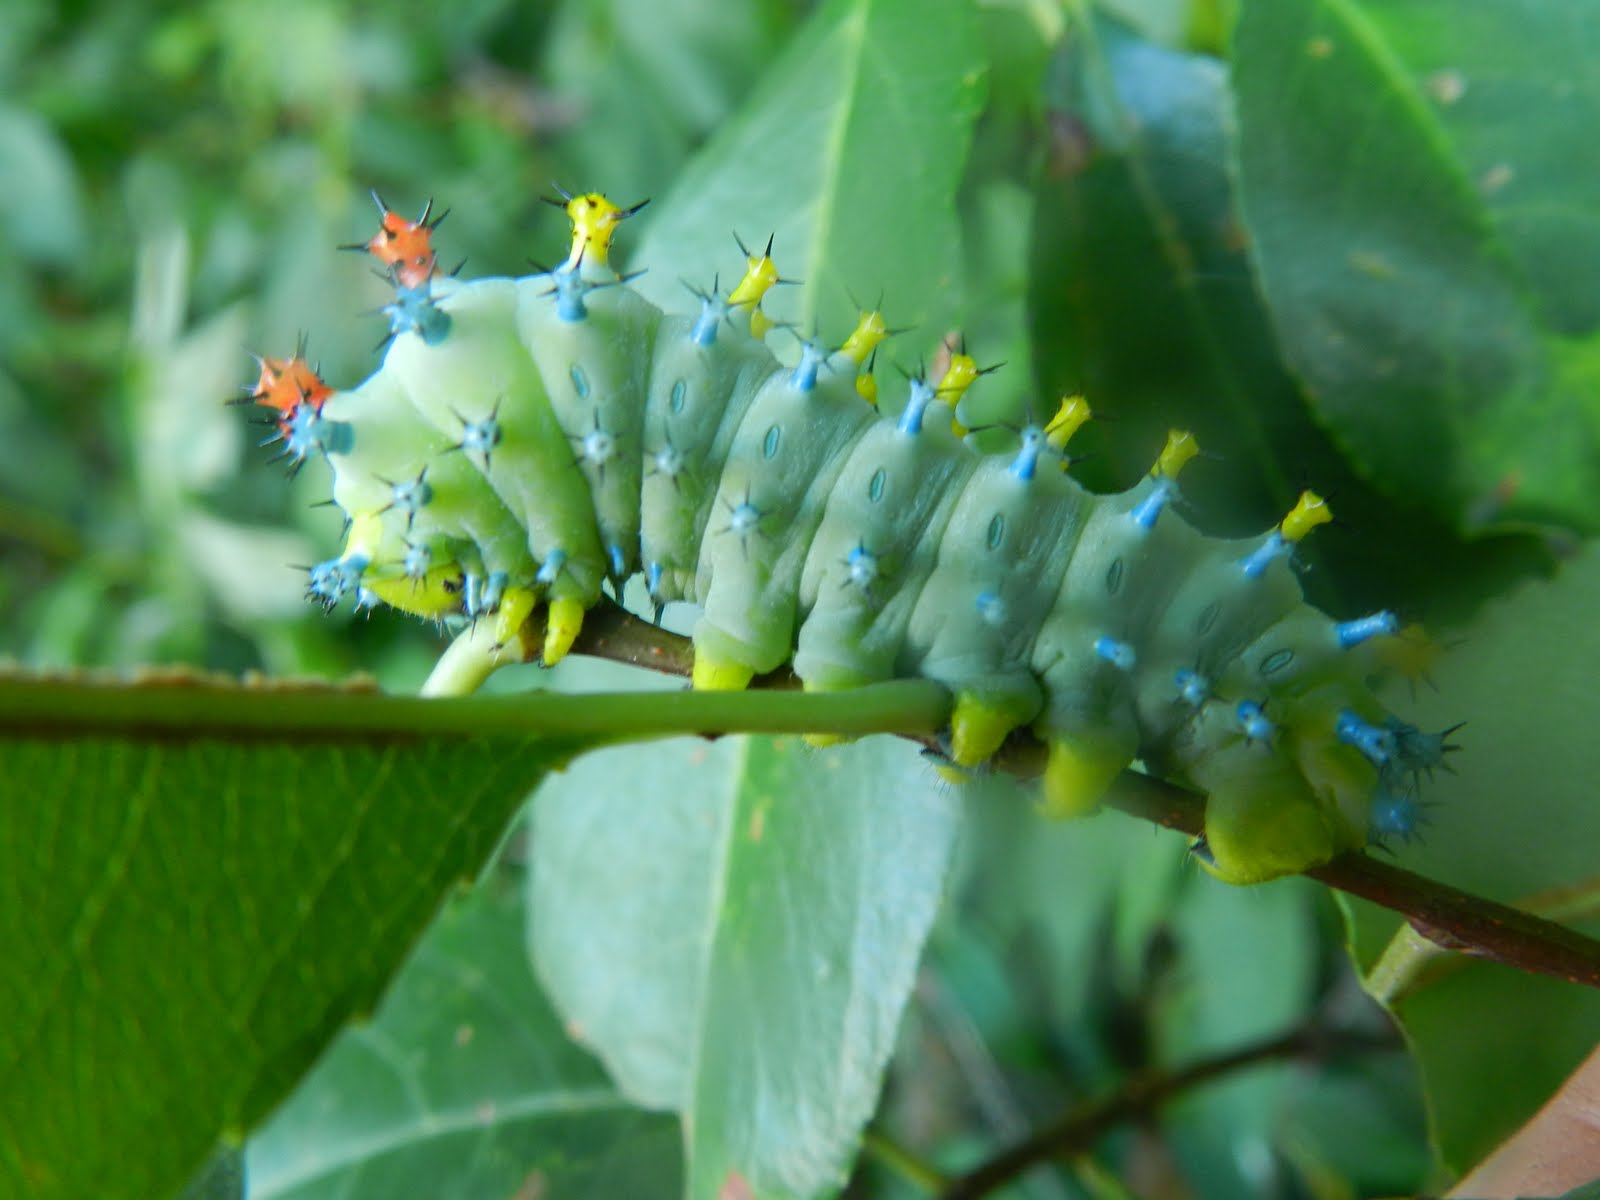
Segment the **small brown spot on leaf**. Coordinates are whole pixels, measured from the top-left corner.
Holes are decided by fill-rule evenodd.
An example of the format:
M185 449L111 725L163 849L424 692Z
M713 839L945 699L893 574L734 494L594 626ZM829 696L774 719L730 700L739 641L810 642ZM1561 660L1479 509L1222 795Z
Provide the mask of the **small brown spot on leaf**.
M1054 178L1070 178L1081 174L1090 165L1095 147L1094 138L1087 125L1075 114L1057 110L1049 113L1047 120L1049 158L1048 171Z
M1316 59L1326 59L1334 53L1334 43L1328 38L1320 36L1307 41L1306 50L1309 56Z
M541 1171L535 1169L529 1173L508 1200L542 1200L546 1197L548 1188L547 1179Z
M458 1047L463 1047L470 1043L475 1035L475 1030L471 1025L463 1024L457 1028L454 1039L455 1043Z
M748 1182L738 1171L730 1171L718 1191L717 1200L754 1200L755 1192Z

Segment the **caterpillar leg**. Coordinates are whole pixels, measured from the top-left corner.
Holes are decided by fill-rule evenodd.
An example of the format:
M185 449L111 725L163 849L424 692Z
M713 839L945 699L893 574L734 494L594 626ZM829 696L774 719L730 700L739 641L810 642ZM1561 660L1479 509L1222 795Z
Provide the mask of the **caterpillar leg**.
M722 658L703 646L697 644L693 663L692 685L696 690L737 691L745 689L755 676L754 670L735 660Z
M1293 762L1245 742L1213 756L1207 775L1214 775L1216 787L1208 795L1204 837L1195 847L1197 859L1212 874L1231 884L1251 884L1305 871L1363 843L1363 833L1342 817L1335 805L1321 801Z
M580 601L571 597L555 597L550 601L547 620L546 634L542 654L542 660L545 666L553 666L567 655L581 630L586 609Z
M963 690L958 693L951 721L951 757L959 767L974 767L992 757L1000 748L1009 734L1034 716L1038 707L1037 700Z
M516 639L522 627L532 613L536 598L535 593L527 588L513 586L506 589L496 615L495 638L496 645L506 645Z
M1098 805L1119 773L1130 765L1135 756L1136 746L1127 740L1046 734L1047 756L1045 771L1042 777L1044 811L1051 817L1068 818L1086 815Z

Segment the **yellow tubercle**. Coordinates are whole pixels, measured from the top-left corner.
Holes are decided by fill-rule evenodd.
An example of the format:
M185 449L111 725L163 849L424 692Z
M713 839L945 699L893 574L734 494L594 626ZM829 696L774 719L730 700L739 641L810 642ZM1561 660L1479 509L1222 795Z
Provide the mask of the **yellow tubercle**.
M462 574L456 566L447 564L433 567L421 578L396 575L386 579L370 573L363 581L363 586L393 608L427 619L437 619L459 612L461 608Z
M856 390L863 400L873 407L877 407L879 395L876 376L868 370L864 370L856 376L855 384Z
M729 293L727 300L730 306L758 305L765 295L779 280L778 272L770 253L749 256L747 270L736 287Z
M611 242L618 225L638 210L639 206L628 209L621 209L599 193L588 193L569 197L565 210L572 224L572 244L567 264L570 268L582 261L601 266L607 265Z
M952 354L948 367L935 389L935 394L955 412L961 399L972 384L981 373L972 357L963 353ZM952 416L952 430L957 438L965 438L970 431L957 417Z
M1175 479L1181 471L1199 452L1198 442L1191 432L1179 430L1169 430L1167 441L1151 474L1169 479Z
M721 660L715 655L697 646L695 653L691 685L697 690L708 691L739 691L746 688L754 677L754 671L740 663L729 660Z
M1086 815L1098 805L1119 773L1131 764L1133 753L1107 743L1047 736L1047 760L1042 778L1043 792L1043 809L1048 816L1064 819Z
M855 328L840 348L840 352L855 361L859 366L866 363L872 353L888 336L888 330L881 313L874 310L862 312Z
M507 645L513 641L531 614L535 604L536 594L528 589L514 586L506 589L495 617L495 645Z
M1046 441L1058 452L1064 451L1070 440L1093 415L1090 407L1082 395L1068 395L1063 397L1057 412L1045 427Z
M972 357L963 353L952 354L948 365L935 390L940 399L954 408L971 385L981 373Z
M937 774L947 783L958 786L967 784L972 781L972 773L966 769L950 765L938 765L935 769Z
M1315 528L1332 520L1333 515L1326 501L1314 492L1307 490L1302 492L1295 505L1280 524L1281 535L1287 542L1299 542Z
M749 329L751 337L757 340L763 339L775 326L775 322L764 313L760 308L756 307L752 309L750 316Z
M577 600L567 596L550 600L547 618L546 633L542 654L542 661L545 666L553 666L567 655L581 630L585 614L585 607Z

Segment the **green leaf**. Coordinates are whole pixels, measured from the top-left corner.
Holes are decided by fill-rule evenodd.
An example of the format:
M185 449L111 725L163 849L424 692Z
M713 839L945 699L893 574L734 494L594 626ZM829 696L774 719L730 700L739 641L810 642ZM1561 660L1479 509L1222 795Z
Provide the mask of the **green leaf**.
M1519 538L1465 544L1440 520L1417 511L1402 511L1357 474L1317 422L1286 363L1253 279L1228 169L1228 65L1149 43L1102 17L1077 23L1057 54L1047 93L1052 112L1052 157L1036 189L1029 315L1041 395L1080 390L1109 421L1088 427L1073 445L1087 460L1076 473L1094 488L1124 488L1148 470L1170 427L1191 430L1209 454L1183 476L1194 520L1206 529L1237 535L1253 533L1278 521L1304 486L1332 496L1340 520L1356 537L1318 536L1308 546L1308 588L1318 602L1346 614L1408 602L1435 617L1494 591L1544 559L1541 550Z
M983 91L984 58L973 6L960 0L836 0L819 11L771 69L745 108L721 129L649 216L648 233L631 260L649 270L635 285L654 301L676 311L684 304L683 278L706 289L717 271L727 286L744 267L730 236L736 232L757 252L773 232L775 259L784 277L804 282L798 300L779 288L770 307L808 336L820 318L823 336L838 339L854 318L849 293L870 304L882 293L892 325L919 324L924 346L936 338L949 318L961 263L954 199Z
M237 1139L288 1091L343 1022L369 1006L448 889L478 870L539 774L584 744L573 737L488 743L460 732L427 738L402 725L337 744L318 732L318 708L372 713L396 702L374 695L289 690L31 688L13 681L0 685L0 772L15 782L0 801L0 1035L0 1195L146 1200L176 1192L220 1138ZM139 736L138 723L168 710L198 726ZM227 734L204 728L206 706L258 723ZM97 723L93 705L110 699L124 707L122 722ZM77 725L40 726L53 705Z
M318 686L236 687L177 672L136 686L0 677L0 774L18 782L0 800L0 1056L0 1192L35 1197L152 1197L177 1191L221 1138L235 1141L284 1096L346 1019L367 1010L447 891L480 867L524 797L543 772L595 744L698 729L829 729L828 712L856 711L855 732L936 725L947 702L933 685L901 684L843 694L518 696L432 701ZM896 694L926 710L911 723Z
M1600 842L1600 807L1594 803L1593 666L1600 658L1592 601L1600 586L1600 551L1591 546L1553 582L1532 584L1486 611L1433 672L1438 688L1418 695L1416 720L1427 730L1465 720L1451 772L1422 783L1431 819L1420 843L1395 847L1401 865L1493 899L1518 903L1554 888L1571 889L1544 904L1544 912L1593 933L1600 928L1600 880L1592 847ZM1391 913L1351 901L1353 946L1371 987L1392 1005L1411 1038L1424 1074L1439 1148L1449 1167L1467 1168L1534 1111L1600 1039L1600 993L1498 966L1449 958L1401 928ZM1380 949L1399 930L1403 933L1380 962Z
M1104 18L1079 21L1059 48L1047 92L1054 120L1051 162L1037 189L1030 315L1040 378L1046 395L1076 388L1116 424L1084 431L1084 443L1110 442L1094 482L1119 488L1146 472L1171 426L1191 429L1203 445L1235 467L1227 476L1194 468L1184 478L1204 512L1257 525L1281 515L1293 498L1304 455L1329 457L1282 362L1252 286L1225 168L1226 72L1219 60L1158 47Z
M1600 383L1600 351L1589 333L1600 304L1593 286L1595 219L1575 214L1592 194L1594 168L1568 169L1590 157L1585 134L1600 117L1584 36L1587 6L1565 0L1483 6L1465 23L1456 4L1438 3L1367 4L1357 0L1283 0L1244 5L1234 45L1238 187L1262 282L1283 346L1331 430L1386 490L1427 505L1462 529L1529 521L1596 529L1596 390Z
M5 231L0 235L17 257L30 264L66 268L75 267L87 243L80 183L75 164L58 135L45 120L23 108L0 103L0 178L7 179L10 197Z
M917 961L937 907L957 827L958 801L918 765L910 748L881 740L815 753L787 740L661 745L644 754L594 756L542 792L534 809L530 941L542 974L575 1033L601 1055L624 1090L646 1104L680 1109L687 1130L691 1198L712 1200L741 1179L762 1198L829 1195L843 1183L861 1126L873 1109Z
M597 1063L572 1043L530 972L524 952L521 889L508 870L445 909L402 970L371 1024L347 1029L287 1104L250 1143L248 1160L251 1200L390 1200L394 1197L607 1196L667 1200L680 1194L681 1154L675 1122L642 1113L621 1097Z

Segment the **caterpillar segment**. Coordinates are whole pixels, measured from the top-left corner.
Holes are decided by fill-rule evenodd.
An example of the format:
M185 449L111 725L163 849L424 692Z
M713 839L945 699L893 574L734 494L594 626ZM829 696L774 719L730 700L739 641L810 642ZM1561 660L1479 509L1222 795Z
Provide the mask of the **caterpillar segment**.
M783 365L762 340L772 327L759 302L780 279L768 245L729 292L695 292L699 311L665 316L609 265L615 233L632 213L596 194L562 195L574 238L562 265L525 278L438 279L428 239L439 220L402 221L382 208L383 230L365 247L386 263L410 239L381 370L350 392L328 390L303 359L267 360L249 398L271 410L290 458L325 457L348 525L342 554L312 568L309 592L322 603L386 604L423 616L494 620L497 641L510 643L539 604L547 607L544 662L561 659L603 588L642 573L653 605L696 604L694 686L733 690L789 661L808 690L828 692L913 675L939 681L955 696L948 755L958 769L981 765L1018 729L1043 741L1045 806L1063 816L1092 810L1117 774L1136 761L1209 797L1197 858L1222 878L1244 884L1304 869L1350 848L1414 834L1422 818L1418 781L1455 747L1387 713L1369 687L1384 668L1418 659L1390 612L1337 621L1304 603L1291 561L1296 547L1332 514L1310 491L1265 535L1231 540L1202 536L1175 511L1182 472L1199 451L1192 434L1175 429L1147 475L1123 494L1092 495L1066 474L1071 437L1092 415L1082 396L1067 396L1049 421L1027 425L1007 453L981 454L957 419L959 401L984 372L961 350L934 383L911 377L899 405L863 403L876 349L891 332L874 308L835 351L812 337Z

